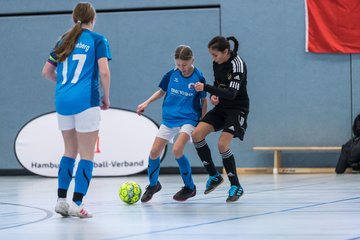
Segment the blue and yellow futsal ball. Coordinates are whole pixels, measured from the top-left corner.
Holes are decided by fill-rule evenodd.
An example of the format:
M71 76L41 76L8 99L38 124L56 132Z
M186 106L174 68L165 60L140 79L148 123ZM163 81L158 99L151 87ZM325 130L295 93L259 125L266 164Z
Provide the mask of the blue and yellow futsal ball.
M139 201L142 192L141 189L140 185L137 183L132 181L130 182L126 182L122 184L120 188L118 193L121 200L126 203L129 204L133 204Z

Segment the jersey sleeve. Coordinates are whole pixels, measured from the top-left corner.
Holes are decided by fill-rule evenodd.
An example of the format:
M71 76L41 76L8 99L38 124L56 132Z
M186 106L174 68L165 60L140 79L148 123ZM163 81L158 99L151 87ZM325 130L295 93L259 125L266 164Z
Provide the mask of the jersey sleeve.
M58 41L55 46L50 53L49 58L48 56L47 62L48 62L56 67L57 65L57 57L54 51L55 51L55 48L59 45L60 41Z
M232 79L229 85L229 88L233 88L234 90L239 91L241 85L246 76L244 70L244 64L242 60L239 56L237 56L231 61L233 70L232 73Z
M97 60L101 58L106 57L109 61L113 58L112 57L110 50L110 47L107 39L103 36L98 36L100 37L96 38L95 44L96 58Z
M167 92L167 90L170 80L171 75L174 71L175 70L170 70L172 71L167 72L163 77L159 85L159 89L160 88L165 92Z
M51 52L47 60L47 62L48 62L54 66L56 67L57 66L57 62L56 57L54 53L55 52Z
M213 95L216 95L223 98L230 100L234 100L238 93L240 89L242 83L246 78L246 73L244 63L240 57L236 56L231 62L232 66L231 78L228 86L227 87L217 86L215 83L214 86L207 85L204 85L204 90L208 92Z

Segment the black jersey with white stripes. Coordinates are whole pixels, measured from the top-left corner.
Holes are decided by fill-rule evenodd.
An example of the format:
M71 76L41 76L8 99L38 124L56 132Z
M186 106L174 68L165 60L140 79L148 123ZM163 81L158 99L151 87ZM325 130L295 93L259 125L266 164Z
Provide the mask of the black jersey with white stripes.
M246 115L249 111L249 99L247 91L247 70L246 65L240 56L232 53L230 58L226 62L221 64L213 63L214 78L215 78L213 86L209 85L205 85L204 90L211 94L219 97L219 103L216 107L227 109L237 109L243 111Z

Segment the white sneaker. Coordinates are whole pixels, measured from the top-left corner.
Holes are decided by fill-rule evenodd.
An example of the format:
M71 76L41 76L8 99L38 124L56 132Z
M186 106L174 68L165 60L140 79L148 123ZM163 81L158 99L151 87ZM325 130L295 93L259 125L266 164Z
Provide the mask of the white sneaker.
M74 217L85 218L92 218L93 216L84 209L84 205L82 203L79 207L76 203L72 202L71 203L68 212L69 215Z
M63 216L64 217L65 217L69 216L68 212L69 208L69 204L65 201L67 200L63 198L59 198L56 204L55 208L55 212Z

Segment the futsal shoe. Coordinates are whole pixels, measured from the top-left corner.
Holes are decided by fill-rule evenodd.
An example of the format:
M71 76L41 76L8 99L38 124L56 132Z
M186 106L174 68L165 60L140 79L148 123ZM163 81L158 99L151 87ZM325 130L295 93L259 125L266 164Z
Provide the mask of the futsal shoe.
M223 180L222 176L218 173L216 174L218 175L210 176L206 184L206 188L204 192L204 194L207 194L211 192L217 188L223 181Z
M233 185L228 192L229 194L228 199L227 197L226 202L234 202L238 200L244 193L243 188L241 186L237 186Z
M69 204L66 201L66 199L59 198L56 204L55 208L55 212L63 216L63 217L67 217L69 216L68 212L69 208Z
M191 189L185 186L173 196L173 199L177 201L185 201L189 198L194 197L196 194L196 187L194 184L194 189Z
M147 202L151 200L154 194L160 191L162 187L159 181L158 181L156 185L156 186L151 187L149 184L146 188L146 191L145 192L141 198L141 202Z
M79 207L76 203L72 202L71 203L69 209L68 214L73 217L86 218L92 218L93 216L84 209L84 205L82 203Z

